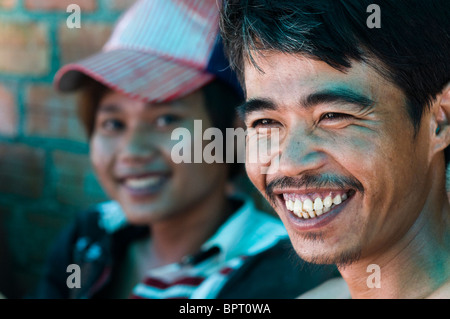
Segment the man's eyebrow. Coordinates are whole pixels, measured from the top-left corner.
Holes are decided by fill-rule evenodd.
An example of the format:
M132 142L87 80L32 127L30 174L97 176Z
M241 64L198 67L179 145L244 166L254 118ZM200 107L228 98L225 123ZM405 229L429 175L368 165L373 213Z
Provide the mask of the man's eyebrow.
M120 107L119 107L115 104L102 104L104 105L100 105L98 109L99 112L115 113L120 111Z
M335 103L352 104L358 106L362 110L373 107L375 103L372 99L347 88L333 88L331 89L325 89L310 94L305 98L300 101L300 107L306 108L310 108L323 103ZM241 119L245 120L248 115L252 112L267 110L277 110L278 106L272 100L264 98L252 98L237 107L237 112Z
M306 108L310 108L323 103L334 103L351 104L356 105L364 109L372 107L375 103L373 100L365 96L350 89L344 88L338 88L334 89L327 89L309 94L302 102L301 105Z
M237 107L237 112L239 116L244 121L246 117L249 113L257 111L266 110L276 110L277 106L271 100L262 98L253 98L255 99L250 99L246 101Z

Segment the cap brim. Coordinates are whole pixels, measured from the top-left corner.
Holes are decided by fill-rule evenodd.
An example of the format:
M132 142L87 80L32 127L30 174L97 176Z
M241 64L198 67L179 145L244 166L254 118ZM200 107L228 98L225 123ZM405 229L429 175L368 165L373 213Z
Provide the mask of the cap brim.
M213 79L214 75L202 71L194 67L184 65L175 61L134 50L118 49L99 53L81 61L64 66L56 73L54 83L57 89L64 92L70 92L82 87L86 76L90 77L114 90L119 91L133 98L138 98L151 103L158 103L173 100L185 96L208 83Z

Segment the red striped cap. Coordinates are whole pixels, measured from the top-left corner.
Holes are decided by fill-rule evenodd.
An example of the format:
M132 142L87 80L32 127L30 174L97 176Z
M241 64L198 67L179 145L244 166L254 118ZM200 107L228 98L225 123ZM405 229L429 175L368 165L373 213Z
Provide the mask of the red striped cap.
M224 54L218 28L219 9L217 0L139 0L121 16L115 27L111 36L100 52L81 61L63 66L56 74L54 83L57 89L64 92L76 90L82 86L86 75L113 89L126 94L131 97L141 99L153 103L168 101L183 97L208 83L218 77L232 86L240 93L240 88Z

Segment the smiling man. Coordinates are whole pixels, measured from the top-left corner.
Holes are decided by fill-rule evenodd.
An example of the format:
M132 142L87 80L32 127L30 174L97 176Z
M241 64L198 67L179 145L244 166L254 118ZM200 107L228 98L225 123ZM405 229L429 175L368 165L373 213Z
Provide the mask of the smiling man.
M246 167L250 179L272 205L282 220L297 252L303 259L320 264L337 264L353 298L450 298L450 210L445 187L446 158L445 151L450 142L449 118L450 114L450 4L446 1L377 1L381 11L381 29L370 29L366 23L366 10L372 1L286 1L249 1L229 0L222 7L221 26L227 52L245 90L246 102L239 108L249 131L249 148L274 136L278 138L270 150L270 161L248 161ZM370 266L376 264L380 270L380 289L367 284Z
M334 267L304 267L300 273L293 266L307 266L304 262L290 258L292 250L286 231L279 219L258 210L251 197L229 190L237 188L235 180L240 164L217 162L177 162L172 156L173 147L179 143L195 145L189 138L179 141L172 138L174 130L182 128L195 138L196 123L201 122L205 130L214 128L223 134L235 125L235 106L242 101L242 93L223 53L218 27L219 9L216 0L139 0L121 16L103 49L85 59L63 66L55 76L55 87L62 92L80 92L84 99L80 106L82 122L87 130L90 158L98 180L110 199L79 214L74 222L55 243L36 294L38 298L134 298L139 299L292 298L334 276ZM67 267L79 265L79 287L69 286Z

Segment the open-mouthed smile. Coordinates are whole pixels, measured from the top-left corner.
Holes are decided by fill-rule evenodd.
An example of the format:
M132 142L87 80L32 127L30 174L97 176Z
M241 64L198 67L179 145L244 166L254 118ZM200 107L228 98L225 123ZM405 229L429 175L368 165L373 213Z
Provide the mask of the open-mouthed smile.
M305 219L318 217L325 213L329 212L332 209L343 202L349 198L349 192L341 191L333 191L325 195L319 193L305 194L287 193L283 193L283 197L285 201L286 208L297 216Z
M279 206L287 213L290 221L300 230L308 230L312 228L317 228L329 223L347 204L357 191L351 189L343 190L313 190L311 189L307 191L293 190L284 190L279 192L277 197Z
M152 173L153 174L148 174L128 176L121 179L121 183L124 188L133 196L140 196L151 195L159 192L169 177L168 174Z

